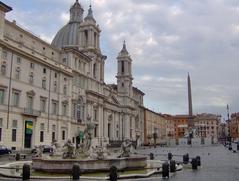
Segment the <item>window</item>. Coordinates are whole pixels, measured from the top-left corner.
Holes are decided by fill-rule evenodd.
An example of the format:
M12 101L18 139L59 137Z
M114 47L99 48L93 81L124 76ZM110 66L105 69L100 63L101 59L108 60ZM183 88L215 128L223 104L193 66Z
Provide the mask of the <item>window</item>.
M46 68L43 68L43 72L45 75L46 71Z
M95 79L96 77L96 71L97 67L96 63L94 63L93 68L93 75Z
M40 142L44 142L44 131L40 131Z
M116 137L119 138L119 131L117 129L116 133Z
M42 80L42 88L45 89L46 89L46 79L44 77Z
M65 130L62 130L62 140L65 140Z
M54 101L52 101L52 114L56 115L58 112L58 102Z
M124 83L122 81L122 87L124 87Z
M89 45L88 44L88 31L86 30L84 31L85 37L85 46Z
M97 109L94 109L94 121L98 120L97 119Z
M16 142L17 133L17 129L12 129L12 142Z
M62 103L62 114L63 116L67 116L67 104L66 103Z
M17 57L17 64L21 64L21 58L19 57Z
M17 128L17 120L13 120L12 123L12 128Z
M34 69L34 63L30 63L30 68L33 69Z
M12 105L16 107L20 106L19 105L20 92L16 91L13 91L12 96Z
M123 74L124 72L124 62L122 60L121 65L121 69L123 70L121 70Z
M56 92L57 92L57 81L54 81L53 91Z
M1 73L2 75L6 75L6 63L3 63L1 66Z
M28 95L27 98L27 108L28 110L32 110L33 108L33 97L30 95Z
M56 136L55 133L56 129L56 125L52 125L52 142L56 140Z
M52 141L53 143L56 139L55 134L55 132L52 132Z
M2 120L4 119L0 118L0 141L2 141L2 132L3 122L2 124L3 121Z
M44 142L44 123L41 123L40 126L40 142Z
M67 87L68 86L64 85L63 90L63 94L66 95L67 95Z
M18 81L20 78L20 67L17 67L15 73L15 77Z
M40 98L40 110L41 112L45 112L46 110L46 98Z
M4 104L4 103L5 90L4 89L0 89L0 103L1 105Z
M57 73L55 73L55 78L57 78Z
M34 80L34 76L32 71L29 76L29 83L32 84L33 84Z

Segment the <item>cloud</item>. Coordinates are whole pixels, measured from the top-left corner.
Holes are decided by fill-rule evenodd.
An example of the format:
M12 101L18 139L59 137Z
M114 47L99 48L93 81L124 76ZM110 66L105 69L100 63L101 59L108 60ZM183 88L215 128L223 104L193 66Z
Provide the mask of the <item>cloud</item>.
M134 85L141 89L146 93L145 98L145 106L153 108L162 112L176 114L187 113L187 72L190 72L192 81L193 99L193 103L195 112L208 112L224 114L225 108L224 104L230 104L231 111L235 112L239 110L239 93L238 89L239 81L237 78L239 63L238 59L239 55L239 25L238 21L239 13L239 1L217 0L214 1L210 0L196 1L184 0L153 0L149 1L145 0L112 0L108 1L104 0L95 0L92 1L95 18L101 29L101 44L102 52L108 56L105 68L105 74L106 82L111 83L115 80L117 62L116 59L118 53L121 49L123 40L127 41L127 48L130 53L133 60L133 67ZM15 19L23 26L49 41L56 33L68 20L69 9L74 0L55 0L51 1L43 0L38 1L31 1L30 6L24 6L19 3L14 7L14 11L7 16L9 19ZM86 14L89 3L84 1L80 1L85 9ZM15 0L9 0L10 4L15 5Z

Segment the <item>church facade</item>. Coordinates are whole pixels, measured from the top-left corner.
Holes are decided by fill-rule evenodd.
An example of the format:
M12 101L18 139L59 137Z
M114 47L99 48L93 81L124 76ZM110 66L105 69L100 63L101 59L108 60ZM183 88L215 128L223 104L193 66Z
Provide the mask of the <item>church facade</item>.
M36 145L45 144L50 144L54 139L63 144L69 139L74 143L81 137L87 122L91 122L94 126L92 132L92 141L96 144L108 144L115 141L121 141L125 139L136 141L140 144L143 139L144 121L144 116L143 99L144 93L140 90L133 86L132 64L132 60L125 44L117 56L118 68L116 84L106 84L104 80L104 68L107 57L101 53L100 44L100 28L93 16L93 12L90 5L87 15L84 18L84 11L80 3L77 1L70 7L70 20L63 28L58 31L51 44L49 44L27 31L18 26L15 21L11 22L5 19L5 14L13 9L0 1L0 64L1 68L0 81L0 143L15 149L20 149L31 148Z

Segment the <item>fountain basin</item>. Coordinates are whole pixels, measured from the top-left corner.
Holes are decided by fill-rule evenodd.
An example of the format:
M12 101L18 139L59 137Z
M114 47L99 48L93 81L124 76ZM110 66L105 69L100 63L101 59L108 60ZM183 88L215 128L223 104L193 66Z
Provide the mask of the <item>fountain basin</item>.
M54 159L38 158L34 158L32 161L32 168L37 171L40 171L50 173L70 173L74 164L79 164L81 172L86 173L90 172L103 171L109 171L110 167L112 166L116 166L118 170L132 170L141 169L145 168L147 164L146 159L147 161L147 158L143 156L131 156L133 157L105 159L104 160L86 159L83 160L79 159Z

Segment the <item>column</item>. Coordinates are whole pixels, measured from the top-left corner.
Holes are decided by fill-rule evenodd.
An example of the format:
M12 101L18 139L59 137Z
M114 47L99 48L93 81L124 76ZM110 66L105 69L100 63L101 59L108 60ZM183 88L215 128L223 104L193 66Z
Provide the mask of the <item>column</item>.
M125 114L124 119L124 129L123 127L124 132L124 136L126 139L130 139L130 124L129 115L127 114Z
M5 20L5 13L1 11L0 12L0 28L1 26L0 31L0 39L3 39L4 30Z
M108 110L104 109L104 119L103 132L103 137L106 138L107 136L107 130L108 122L107 115L107 111Z
M103 106L100 105L98 109L99 115L99 122L98 127L99 131L98 129L99 137L100 138L101 138L105 135L103 135L104 120L103 117L104 117L103 113L104 115Z

